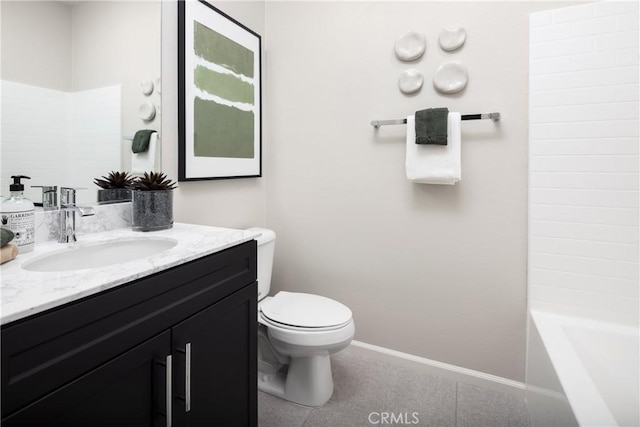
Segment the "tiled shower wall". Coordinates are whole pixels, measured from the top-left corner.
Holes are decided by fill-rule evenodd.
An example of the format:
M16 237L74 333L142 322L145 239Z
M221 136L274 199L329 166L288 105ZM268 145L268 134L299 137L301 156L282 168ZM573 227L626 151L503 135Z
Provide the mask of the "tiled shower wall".
M0 193L4 196L9 196L10 176L20 174L32 177L32 182L25 181L25 195L33 200L40 200L30 197L31 194L37 195L40 189L30 189L30 185L57 185L61 172L68 170L68 163L62 154L69 151L71 134L70 119L71 114L69 93L41 88L35 86L19 84L2 80L2 130ZM7 108L10 104L14 107Z
M604 320L638 324L638 230L639 202L638 131L639 122L638 49L638 2L611 2L595 3L535 13L530 18L530 120L529 235L529 307Z
M8 187L11 175L22 174L31 176L32 180L25 183L25 195L32 200L41 201L41 189L31 189L29 185L50 185L94 188L93 179L121 166L121 92L120 85L71 93L6 81L2 81L2 98L4 104L13 106L2 110L2 140L0 192L4 197L9 195ZM78 202L95 202L95 192L78 192Z
M74 92L72 105L73 111L71 118L72 126L72 145L70 162L72 166L69 171L68 180L72 183L80 183L92 190L78 193L78 201L88 196L87 203L92 203L96 201L94 178L106 175L113 170L129 170L129 165L121 165L121 152L125 147L130 148L130 144L123 144L121 125L122 108L121 95L121 87L117 85L101 88Z

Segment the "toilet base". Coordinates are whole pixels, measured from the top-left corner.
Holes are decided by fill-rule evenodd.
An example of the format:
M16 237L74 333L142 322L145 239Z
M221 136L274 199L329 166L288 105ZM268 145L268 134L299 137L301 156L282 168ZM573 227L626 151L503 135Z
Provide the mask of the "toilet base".
M284 366L278 373L270 374L258 371L258 389L278 397L304 406L315 407L323 406L330 398L333 392L333 381L329 354L292 358L289 364Z

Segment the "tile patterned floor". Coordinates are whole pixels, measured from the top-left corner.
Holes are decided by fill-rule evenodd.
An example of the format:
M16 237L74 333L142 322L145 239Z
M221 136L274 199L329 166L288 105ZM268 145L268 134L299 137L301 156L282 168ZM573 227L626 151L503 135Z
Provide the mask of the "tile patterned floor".
M426 371L423 365L389 357L351 346L331 358L334 378L334 392L330 401L322 408L307 408L274 397L265 393L259 392L258 411L259 427L346 427L398 425L451 427L531 427L522 398Z

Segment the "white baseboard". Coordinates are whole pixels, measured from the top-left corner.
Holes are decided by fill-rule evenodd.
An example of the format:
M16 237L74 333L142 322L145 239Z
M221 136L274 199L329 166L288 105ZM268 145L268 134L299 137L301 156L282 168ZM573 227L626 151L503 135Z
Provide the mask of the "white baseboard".
M512 394L521 395L525 388L525 384L521 382L478 371L421 357L382 347L354 340L352 340L351 345L375 352L417 363L425 366L429 368L438 370L446 375L454 377L461 381L483 386Z

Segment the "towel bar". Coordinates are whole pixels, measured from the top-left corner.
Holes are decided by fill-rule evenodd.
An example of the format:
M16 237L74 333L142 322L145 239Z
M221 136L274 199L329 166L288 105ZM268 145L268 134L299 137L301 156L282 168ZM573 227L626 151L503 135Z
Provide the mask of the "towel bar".
M122 140L129 141L133 141L134 137L135 136L130 136L126 135L128 136L122 136ZM153 131L158 134L158 138L160 138L159 131Z
M461 115L461 120L471 120L490 119L496 123L502 117L498 111L493 113L469 114ZM377 129L381 126L385 125L389 125L406 124L408 120L404 119L396 119L394 120L374 120L370 122L372 126Z

